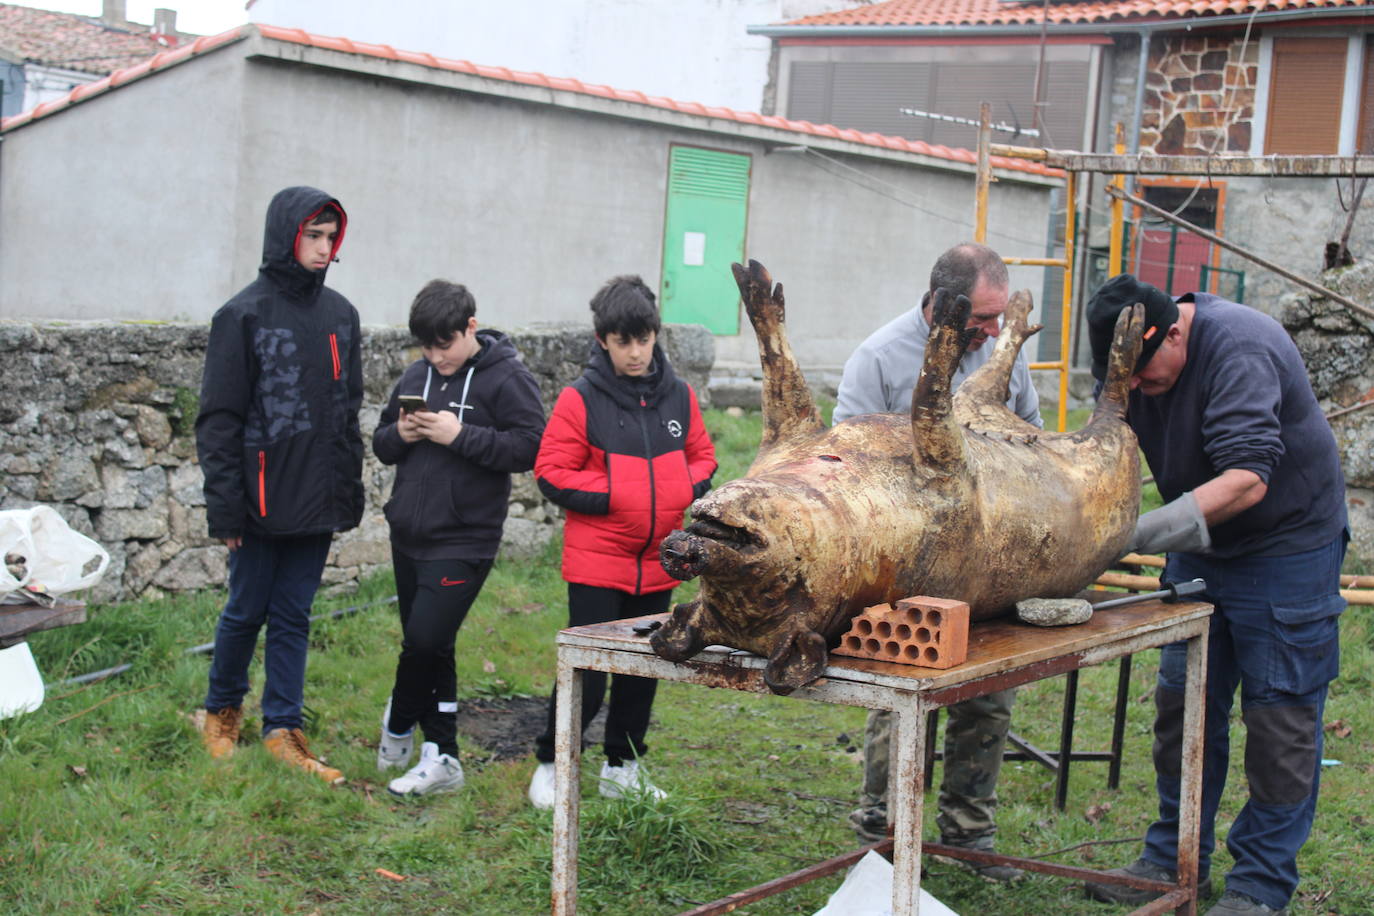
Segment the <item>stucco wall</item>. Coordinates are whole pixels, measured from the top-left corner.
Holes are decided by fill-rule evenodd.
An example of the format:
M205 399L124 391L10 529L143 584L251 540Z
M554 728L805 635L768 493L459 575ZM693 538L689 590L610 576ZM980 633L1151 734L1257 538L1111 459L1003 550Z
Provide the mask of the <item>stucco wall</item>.
M460 89L473 78L260 39L240 42L6 133L0 154L0 316L202 320L253 276L260 258L263 214L270 195L287 184L312 183L340 197L351 216L346 240L328 281L355 302L366 323L401 324L415 290L435 276L459 280L474 289L482 320L505 327L546 320L586 321L589 296L612 274L639 272L652 287L659 283L669 147L676 142L752 156L746 253L766 262L795 293L789 327L803 365L838 367L864 335L915 302L938 252L972 234L973 182L968 166L925 165L884 155L769 153L781 144L737 123L678 115L643 121L643 106L587 100L577 107L549 104L549 92L519 89L517 98ZM992 189L991 242L1033 254L1042 252L1050 188L1005 178ZM753 365L757 358L746 322L741 336L718 339L719 360ZM1030 269L1013 282L1039 290L1041 272Z

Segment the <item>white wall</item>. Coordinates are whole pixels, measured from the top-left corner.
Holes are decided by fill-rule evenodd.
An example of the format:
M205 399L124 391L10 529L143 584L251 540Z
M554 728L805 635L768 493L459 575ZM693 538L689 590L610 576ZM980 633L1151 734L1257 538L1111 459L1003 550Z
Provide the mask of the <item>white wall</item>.
M0 149L0 317L203 320L257 273L266 201L281 187L307 182L339 197L351 217L339 264L331 266L328 283L355 302L365 323L404 324L410 301L423 282L438 276L467 283L477 297L481 322L506 329L544 320L586 321L588 298L612 274L640 273L652 288L659 285L669 150L675 142L751 156L746 255L761 260L787 285L792 346L805 367L836 368L869 332L917 302L938 253L972 235L973 175L938 163L924 165L834 143L822 154L785 151L811 138L673 113L644 121L658 109L579 96L551 105L548 93L323 50L305 53L295 45L254 39L222 49L10 131ZM1050 188L1005 177L993 186L989 243L1017 253L1042 251ZM739 335L717 337L717 359L748 365L758 360L746 321ZM1039 288L1039 272L1013 283ZM448 81L455 88L416 82L420 78Z
M747 26L778 22L855 5L852 0L519 0L493 4L474 0L391 0L382 4L372 0L257 0L248 11L252 21L375 43L478 63L534 71L672 98L751 111L760 110L770 51L770 39L746 34Z

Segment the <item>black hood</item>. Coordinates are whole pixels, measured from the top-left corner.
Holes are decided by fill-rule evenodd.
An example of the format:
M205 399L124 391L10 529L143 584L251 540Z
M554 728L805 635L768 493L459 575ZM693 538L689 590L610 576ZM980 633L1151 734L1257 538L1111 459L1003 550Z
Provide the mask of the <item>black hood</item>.
M660 344L655 343L650 371L643 377L618 376L606 350L593 338L591 355L583 375L593 385L606 393L622 407L628 409L655 405L665 393L672 391L676 382L676 376Z
M267 212L260 272L287 293L295 298L313 301L324 283L328 267L317 271L309 271L298 263L295 256L296 243L302 225L330 205L339 212L339 228L331 255L337 254L344 237L347 223L346 213L339 202L322 190L306 186L285 188L273 197Z

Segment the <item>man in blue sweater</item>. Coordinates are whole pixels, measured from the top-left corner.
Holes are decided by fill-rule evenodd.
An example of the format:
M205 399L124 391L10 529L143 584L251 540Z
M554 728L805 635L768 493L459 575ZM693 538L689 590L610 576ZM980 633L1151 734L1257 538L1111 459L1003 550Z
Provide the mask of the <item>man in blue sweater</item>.
M1338 592L1347 536L1343 475L1334 436L1319 408L1297 348L1279 324L1256 310L1200 291L1174 298L1128 274L1110 279L1090 300L1088 315L1096 378L1103 378L1115 320L1122 309L1141 302L1146 308L1145 341L1133 375L1128 418L1166 505L1140 517L1130 549L1146 553L1169 552L1163 581L1206 580L1205 600L1216 606L1209 631L1199 872L1202 895L1211 887L1207 875L1215 843L1215 819L1227 775L1231 710L1238 685L1246 730L1245 765L1249 796L1226 837L1234 864L1226 879L1226 892L1206 916L1284 913L1298 883L1296 856L1312 827L1319 784L1323 710L1329 682L1338 675L1339 617L1346 605ZM1162 649L1157 687L1154 755L1160 816L1148 830L1141 858L1118 873L1173 882L1177 852L1186 645L1179 643ZM1149 891L1089 882L1086 892L1096 900L1139 904L1159 895Z

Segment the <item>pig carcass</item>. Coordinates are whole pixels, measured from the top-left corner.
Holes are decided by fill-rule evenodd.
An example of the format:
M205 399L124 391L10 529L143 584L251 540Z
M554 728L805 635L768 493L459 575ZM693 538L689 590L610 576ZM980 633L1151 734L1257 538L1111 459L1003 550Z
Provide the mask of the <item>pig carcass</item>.
M765 682L776 693L787 693L816 679L851 617L867 606L922 594L966 601L973 621L1004 613L1023 598L1071 596L1089 584L1121 554L1134 525L1141 493L1136 439L1124 420L1130 372L1140 348L1142 308L1125 311L1117 324L1104 392L1088 425L1073 433L1047 433L1021 420L1005 407L1013 361L1025 341L1041 328L1027 324L1032 299L1026 290L1013 294L992 357L951 396L951 379L972 332L966 330L970 301L936 293L932 328L910 415L872 413L826 428L785 337L783 289L758 262L732 266L760 349L763 376L761 449L745 477L724 484L693 504L689 527L672 533L660 546L663 568L680 580L702 577L698 597L678 606L650 642L654 653L681 662L713 643L766 656Z

